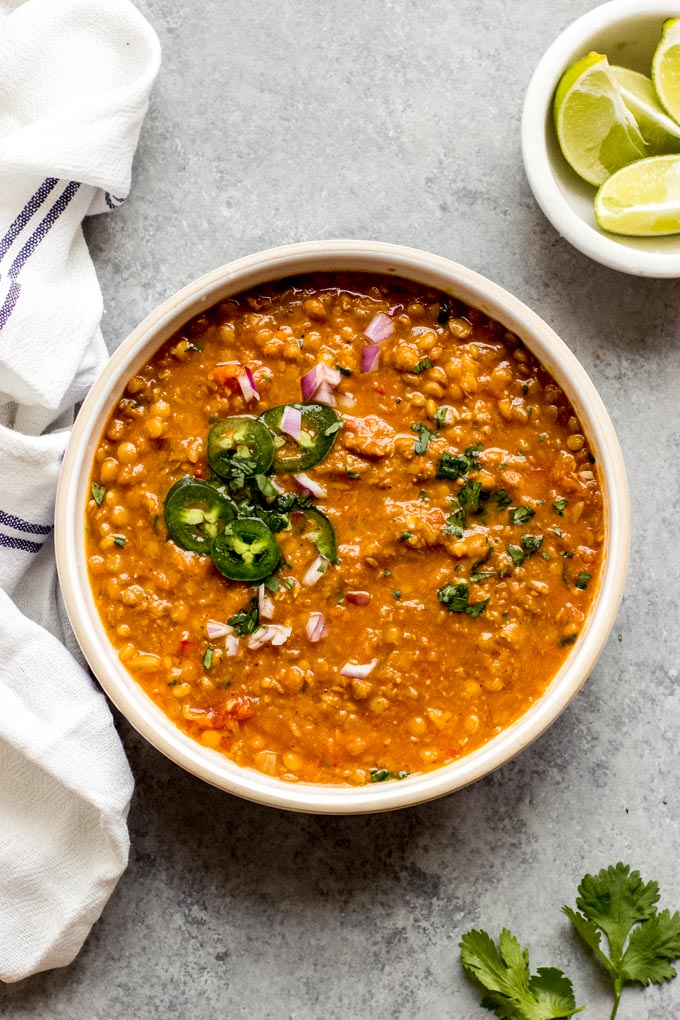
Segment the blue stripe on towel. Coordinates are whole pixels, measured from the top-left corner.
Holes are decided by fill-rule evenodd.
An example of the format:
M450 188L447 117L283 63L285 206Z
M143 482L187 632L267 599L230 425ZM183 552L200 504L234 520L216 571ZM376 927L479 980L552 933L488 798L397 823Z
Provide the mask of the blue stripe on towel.
M20 285L16 280L12 280L5 300L0 310L0 331L3 329L9 319L16 304L21 290Z
M0 524L21 531L38 535L48 535L52 530L52 525L40 525L31 523L0 509Z
M18 549L26 552L35 553L39 552L42 547L42 544L24 539L8 535L0 532L0 547L14 549Z
M74 197L80 187L80 183L72 181L68 185L21 249L11 265L8 272L9 277L16 277L19 273L30 256Z
M0 259L2 259L16 238L45 199L59 182L59 178L47 178L26 204L10 226L4 236L0 241Z

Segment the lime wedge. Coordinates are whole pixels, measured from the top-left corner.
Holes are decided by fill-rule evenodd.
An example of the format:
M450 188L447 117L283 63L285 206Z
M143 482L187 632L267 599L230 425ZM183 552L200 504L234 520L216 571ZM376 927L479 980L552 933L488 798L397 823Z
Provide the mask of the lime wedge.
M564 156L575 171L589 183L599 185L620 168L647 155L644 141L634 117L625 104L621 90L605 55L592 52L577 62L565 72L557 88L554 101L554 113L557 136Z
M662 37L655 52L652 63L652 77L658 97L664 109L674 120L680 122L680 19L674 18L664 21Z
M676 152L680 152L680 126L668 116L658 100L652 80L640 73L622 67L612 66L612 70L620 87L624 102L635 118L646 145L648 155L658 155Z
M595 217L598 224L603 230L628 236L649 237L680 233L680 155L664 155L644 159L623 168L608 179L598 191L595 200Z

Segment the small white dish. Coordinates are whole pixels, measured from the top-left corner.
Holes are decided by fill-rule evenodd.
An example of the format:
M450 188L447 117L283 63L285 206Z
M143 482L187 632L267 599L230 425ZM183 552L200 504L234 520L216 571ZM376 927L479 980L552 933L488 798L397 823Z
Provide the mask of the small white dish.
M661 36L663 21L679 14L677 6L657 0L612 0L584 15L565 30L547 50L532 76L524 102L521 131L521 143L525 169L533 194L546 216L561 235L585 255L606 266L632 275L665 278L680 278L680 234L656 238L630 238L608 234L596 225L593 206L596 189L577 176L561 153L553 122L553 97L561 75L577 60L593 51L606 54L611 62L650 75L652 58Z
M336 814L354 814L408 807L455 791L490 773L519 753L552 724L583 685L605 644L615 620L626 577L630 536L630 507L625 468L615 431L598 393L577 358L547 324L513 295L467 268L427 252L374 241L330 240L290 245L241 258L194 281L154 310L117 349L81 406L64 459L57 494L55 544L60 583L71 625L91 668L109 697L135 728L162 753L188 771L219 788L255 802L290 810ZM103 429L129 378L188 320L227 297L269 281L301 274L327 271L373 272L401 277L442 290L479 309L518 335L563 389L579 417L598 462L604 494L605 526L604 566L598 593L578 641L543 694L522 716L487 743L457 761L401 782L349 787L287 782L241 766L197 742L177 727L125 669L107 635L92 594L87 570L85 515L92 461Z

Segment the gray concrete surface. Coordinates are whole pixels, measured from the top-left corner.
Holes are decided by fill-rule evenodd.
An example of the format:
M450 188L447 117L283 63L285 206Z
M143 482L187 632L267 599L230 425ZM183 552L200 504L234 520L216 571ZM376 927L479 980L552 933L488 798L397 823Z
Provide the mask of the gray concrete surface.
M132 196L121 210L89 222L87 233L105 294L104 332L112 349L155 304L194 277L234 257L286 241L343 236L378 238L419 246L464 262L509 288L543 315L570 344L596 382L618 428L631 480L634 528L630 578L615 632L583 692L548 733L515 761L471 789L429 805L387 816L341 819L288 815L242 803L180 772L118 720L138 785L130 814L131 864L74 965L0 990L0 1014L12 1020L210 1020L223 1017L322 1020L472 1020L486 1015L458 963L457 942L464 929L478 924L495 933L506 923L531 947L533 964L565 967L594 1020L609 1016L607 993L593 966L576 947L558 908L571 900L583 873L623 858L659 880L665 905L680 908L678 741L678 580L680 284L630 279L590 263L556 235L533 201L522 171L518 125L524 90L540 54L566 24L594 5L588 0L496 0L278 0L141 0L163 43L163 66L140 143ZM626 991L618 1020L676 1020L680 1015L680 979L662 988Z

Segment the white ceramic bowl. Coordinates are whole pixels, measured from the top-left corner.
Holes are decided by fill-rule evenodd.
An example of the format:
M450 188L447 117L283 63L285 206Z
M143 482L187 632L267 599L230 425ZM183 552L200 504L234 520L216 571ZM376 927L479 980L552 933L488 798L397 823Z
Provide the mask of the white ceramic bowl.
M563 157L557 140L552 109L554 93L564 70L592 50L606 54L612 63L628 67L650 76L652 56L660 39L663 21L679 14L677 4L655 0L612 0L584 15L564 31L547 50L537 67L527 90L522 117L521 138L524 166L534 196L546 216L561 235L584 254L608 267L634 275L667 278L680 277L680 235L655 238L628 238L605 233L596 224L593 206L596 189L578 177Z
M195 281L157 308L120 346L81 407L64 460L57 496L55 539L59 576L71 624L91 667L107 694L132 725L153 745L185 769L220 788L251 800L291 810L344 814L388 810L422 802L459 789L505 763L535 739L555 720L586 680L613 626L625 580L629 542L629 500L623 459L610 419L590 379L569 349L536 314L503 289L460 265L421 251L382 243L344 240L298 244L267 251L232 262ZM91 593L86 566L84 528L91 462L105 423L130 377L190 318L228 296L272 280L299 273L342 270L394 274L440 289L482 310L519 335L566 392L581 419L600 468L605 493L606 544L603 580L581 637L544 695L516 722L478 750L454 763L404 781L354 788L288 783L237 765L220 754L199 744L175 727L122 666L107 637Z

